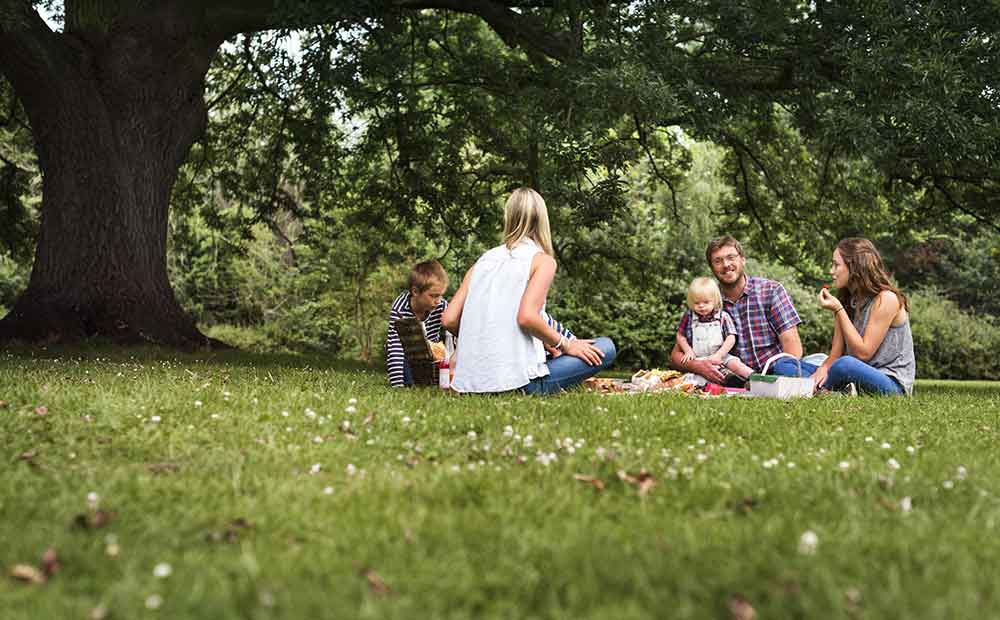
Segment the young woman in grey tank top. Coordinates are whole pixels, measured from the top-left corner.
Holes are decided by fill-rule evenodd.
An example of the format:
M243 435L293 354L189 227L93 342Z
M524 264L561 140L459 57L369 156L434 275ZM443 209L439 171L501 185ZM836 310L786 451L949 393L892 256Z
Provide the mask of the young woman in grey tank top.
M834 332L830 355L813 376L815 387L838 391L853 383L860 391L886 395L912 395L916 369L906 296L892 284L880 254L870 240L859 238L848 238L841 241L834 250L831 270L832 284L837 291L836 297L824 288L818 298L820 306L834 314Z

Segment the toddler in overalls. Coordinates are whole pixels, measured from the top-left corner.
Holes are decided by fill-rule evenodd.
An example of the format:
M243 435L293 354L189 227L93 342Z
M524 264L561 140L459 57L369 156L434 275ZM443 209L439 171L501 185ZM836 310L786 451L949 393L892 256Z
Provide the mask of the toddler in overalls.
M721 292L715 280L705 277L694 278L689 286L687 294L688 309L682 317L677 332L677 342L684 355L683 359L685 363L695 359L706 359L714 364L723 375L736 374L745 380L753 371L736 356L729 354L736 342L737 332L733 319L723 308ZM688 373L684 380L703 386L707 381L704 377L693 373Z

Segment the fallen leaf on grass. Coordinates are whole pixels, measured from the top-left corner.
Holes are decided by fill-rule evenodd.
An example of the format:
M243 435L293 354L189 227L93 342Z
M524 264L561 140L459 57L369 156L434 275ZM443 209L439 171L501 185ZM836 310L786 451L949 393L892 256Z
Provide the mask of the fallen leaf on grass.
M179 468L177 464L164 462L165 463L155 463L147 465L147 469L152 473L158 475L169 474L177 472Z
M41 566L37 567L29 564L17 564L11 567L8 574L13 578L22 581L34 584L43 584L59 570L60 566L55 548L48 548L43 554L41 561Z
M741 595L735 595L729 599L728 606L732 620L756 620L756 612L750 602Z
M361 573L365 578L371 591L373 594L382 596L391 594L391 589L379 575L372 568L363 568Z
M44 584L46 579L42 571L34 566L26 564L17 564L9 569L9 575L14 579L35 584Z
M107 608L102 606L99 606L92 609L88 616L88 620L106 620L109 614Z
M900 511L900 505L896 502L888 498L880 496L878 499L878 503L884 508L890 511L895 512Z
M37 406L34 410L34 413L39 416L44 416L48 414L48 408L43 405L39 405L41 406Z
M363 426L367 426L371 424L375 419L376 415L377 414L373 411L366 416L363 421Z
M605 486L603 481L595 476L591 476L582 474L575 474L574 479L581 482L587 483L593 486L595 490L599 492L604 490Z
M753 497L747 496L733 504L733 510L740 514L746 515L751 513L757 505L757 500Z
M8 401L0 400L0 409L4 409L8 407L9 405Z
M57 554L54 548L49 548L44 553L41 560L43 574L48 578L54 575L61 567L60 563L59 563Z
M209 532L206 536L207 542L225 542L231 544L238 542L239 538L239 532L243 530L252 529L253 525L249 521L242 517L238 517L225 526L222 530L217 530Z
M102 444L108 444L112 442L112 438L108 436L97 436L96 439L97 443Z
M117 512L99 509L88 513L82 513L77 515L73 521L73 525L81 529L85 529L89 530L102 528L107 525L117 517Z
M653 475L643 468L638 474L634 475L629 474L624 470L620 470L616 473L621 481L637 486L640 497L645 496L652 488L656 486L657 481Z

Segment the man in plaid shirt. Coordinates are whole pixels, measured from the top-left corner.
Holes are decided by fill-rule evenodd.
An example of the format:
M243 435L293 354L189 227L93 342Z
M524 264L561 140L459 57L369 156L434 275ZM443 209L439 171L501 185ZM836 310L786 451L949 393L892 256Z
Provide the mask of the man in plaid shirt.
M745 259L740 243L731 236L727 235L711 241L706 250L706 259L719 283L723 298L724 309L731 315L737 327L737 341L732 353L758 373L770 357L785 352L797 358L802 358L802 347L797 327L801 320L784 287L778 282L759 277L747 276L744 271ZM683 350L675 344L670 358L675 368L701 375L713 382L722 384L725 380L721 372L708 360L693 360L683 363ZM792 376L798 375L798 363L788 358L783 358L771 365L773 374ZM802 376L809 376L816 370L816 366L802 361ZM686 329L683 320L677 331Z

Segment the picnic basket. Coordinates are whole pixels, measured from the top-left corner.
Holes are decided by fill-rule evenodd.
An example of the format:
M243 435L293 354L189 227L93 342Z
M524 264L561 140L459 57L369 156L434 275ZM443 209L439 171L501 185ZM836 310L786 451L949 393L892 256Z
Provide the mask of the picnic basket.
M751 374L748 379L749 392L752 396L783 399L800 398L809 398L813 396L814 390L813 382L811 377L802 377L801 362L798 358L787 353L780 353L767 360L760 374ZM782 357L788 357L795 360L798 366L798 377L791 377L770 375L766 374L773 362Z
M396 320L394 324L404 351L404 356L410 369L414 386L432 386L437 387L439 383L439 370L428 340L423 323L417 319L412 317Z

